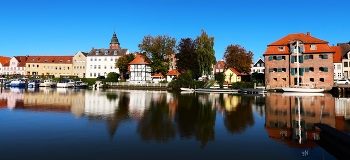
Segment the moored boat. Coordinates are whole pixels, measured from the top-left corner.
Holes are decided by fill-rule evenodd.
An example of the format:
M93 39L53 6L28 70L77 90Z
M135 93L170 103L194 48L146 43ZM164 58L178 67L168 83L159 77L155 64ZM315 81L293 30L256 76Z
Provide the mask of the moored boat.
M41 80L39 79L33 79L35 80L30 80L28 83L28 88L38 88L41 82Z
M18 87L22 88L26 87L26 83L25 79L21 78L17 78L19 79L12 80L10 83L10 86L13 87Z
M75 81L74 87L77 88L87 88L88 86L88 84L81 81Z
M74 87L75 83L76 82L72 79L61 79L57 84L57 88L70 88Z
M47 79L42 81L41 82L39 86L42 87L56 87L57 86L57 82L51 79Z

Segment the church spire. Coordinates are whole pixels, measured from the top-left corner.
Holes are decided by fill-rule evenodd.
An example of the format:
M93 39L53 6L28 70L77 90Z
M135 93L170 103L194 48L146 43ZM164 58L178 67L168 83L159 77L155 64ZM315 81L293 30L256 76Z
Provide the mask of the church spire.
M111 41L110 45L110 49L120 49L120 44L115 32L116 31L114 31Z

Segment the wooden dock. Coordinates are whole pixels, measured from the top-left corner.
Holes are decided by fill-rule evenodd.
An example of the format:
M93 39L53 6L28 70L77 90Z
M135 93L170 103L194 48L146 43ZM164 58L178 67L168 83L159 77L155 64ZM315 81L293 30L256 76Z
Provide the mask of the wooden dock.
M315 123L315 126L321 129L320 138L320 140L315 140L316 143L320 146L326 150L331 154L338 159L349 159L350 155L350 135L349 135L334 128L328 125L320 123Z

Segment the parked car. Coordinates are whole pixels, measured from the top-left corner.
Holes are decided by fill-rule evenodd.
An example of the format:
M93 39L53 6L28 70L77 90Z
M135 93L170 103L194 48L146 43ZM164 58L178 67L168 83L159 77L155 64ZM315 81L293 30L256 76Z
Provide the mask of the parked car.
M344 85L350 84L350 81L347 79L340 79L338 80L333 84L338 85L343 85L346 84Z
M97 79L105 79L105 76L98 76Z

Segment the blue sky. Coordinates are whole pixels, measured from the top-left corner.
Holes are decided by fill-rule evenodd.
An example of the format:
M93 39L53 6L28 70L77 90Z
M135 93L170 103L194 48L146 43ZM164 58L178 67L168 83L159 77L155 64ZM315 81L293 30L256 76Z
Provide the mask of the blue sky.
M231 44L238 44L253 52L255 62L264 52L267 45L291 33L310 32L311 36L328 41L330 45L350 41L350 21L349 14L350 0L296 0L292 1L276 0L159 0L129 0L125 1L109 0L1 0L0 15L1 24L0 33L0 42L1 46L0 55L9 57L23 55L73 55L80 51L90 52L91 48L108 48L114 28L122 48L128 48L130 52L139 51L138 46L144 36L168 35L174 38L179 42L181 38L195 38L201 34L201 29L205 30L208 35L215 37L214 46L216 60L222 59L226 47Z

